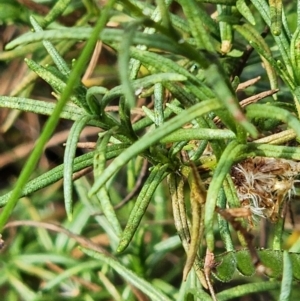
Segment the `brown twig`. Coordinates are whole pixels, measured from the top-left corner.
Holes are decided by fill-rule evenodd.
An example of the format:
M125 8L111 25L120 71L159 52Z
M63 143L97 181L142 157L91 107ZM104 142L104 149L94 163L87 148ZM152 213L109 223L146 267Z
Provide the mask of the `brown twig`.
M36 221L26 220L21 220L17 221L14 221L10 222L5 225L4 229L11 227L29 226L39 228L43 228L54 232L61 233L62 233L73 239L82 246L84 247L106 255L110 257L114 257L112 255L103 248L95 243L89 239L76 234L66 229L59 225L50 223Z
M147 174L148 168L148 161L145 159L142 166L141 170L135 185L131 192L118 204L113 208L116 209L116 210L121 208L135 196L138 194L142 187L142 185Z
M74 181L78 179L91 172L92 172L93 168L94 167L91 166L87 167L73 174L72 179Z
M258 82L261 78L260 76L253 78L248 80L244 82L239 84L236 90L236 91L240 91L245 89L253 85Z
M245 107L253 103L255 103L260 100L264 98L272 95L278 92L280 90L278 89L272 89L274 90L270 90L259 93L247 98L240 101L240 105L241 107ZM219 124L221 121L222 120L218 117L216 117L213 119L214 123Z

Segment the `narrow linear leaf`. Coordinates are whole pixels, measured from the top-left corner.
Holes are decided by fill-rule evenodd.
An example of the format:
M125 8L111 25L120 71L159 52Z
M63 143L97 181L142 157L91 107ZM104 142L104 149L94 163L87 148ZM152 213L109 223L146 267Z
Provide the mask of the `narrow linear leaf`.
M293 280L293 271L294 267L293 267L291 259L289 253L286 251L284 251L283 254L283 275L281 285L281 289L280 294L279 301L289 301L290 299L291 292Z
M291 160L300 161L300 149L297 147L291 147L275 145L254 143L248 143L249 149L253 150L257 156L272 157L279 158L283 158Z
M70 4L71 0L60 0L56 2L48 14L44 17L43 22L43 27L46 27L51 23L59 16L63 13L68 6Z
M103 212L109 223L110 223L116 234L119 238L121 236L122 230L109 196L107 189L104 185L97 194L98 199L100 202ZM108 149L108 144L111 137L114 131L114 128L104 134L100 139L100 143L95 153L94 160L94 176L95 178L99 177L104 170L105 169L107 157L106 156Z
M54 62L56 66L61 73L66 76L69 75L70 71L70 70L67 64L64 60L50 41L44 40L43 39L43 44L49 54ZM35 17L30 16L30 21L36 32L43 32L43 30L42 28L39 24L34 18Z
M220 17L221 15L225 20L223 21L220 20L219 24L221 41L221 45L220 49L222 54L226 54L231 51L232 46L233 36L232 25L228 22L226 22L226 17L227 18L234 18L232 11L230 6L227 6L217 5L217 10Z
M223 189L220 190L216 204L219 208L224 209L226 208L228 202L229 207L233 207L231 203L232 203L232 199L237 198L235 191L235 189L233 192L230 186L228 178L231 176L227 175L223 185ZM220 234L225 246L226 250L226 251L230 251L234 250L233 242L232 240L228 221L223 218L219 213L217 217L218 218L218 222ZM239 199L238 201L239 205L240 205Z
M169 135L160 140L161 143L167 143L184 141L199 140L216 140L233 139L237 138L233 131L228 130L206 129L204 128L200 130L199 128L192 128L190 129L180 129L175 131Z
M168 181L169 189L172 201L173 214L175 227L179 236L181 240L182 245L186 253L188 253L190 239L190 233L187 220L186 209L184 197L184 181L183 177L172 173L168 177Z
M49 70L41 66L32 60L25 58L25 61L30 69L36 73L50 85L53 89L61 94L66 88L66 83ZM81 98L76 95L69 96L73 102L80 107L84 108L88 113L90 113L89 108L86 104Z
M123 252L129 244L137 229L139 225L141 220L145 213L153 195L157 187L160 183L167 175L166 170L167 172L168 164L163 165L159 165L154 167L149 176L145 182L141 191L135 203L134 207L131 212L125 228L122 234L119 245L116 252Z
M268 45L262 37L257 31L255 27L249 24L245 24L243 25L235 25L234 27L240 34L244 36L259 53L266 69L270 83L271 89L275 89L278 87L277 78L277 74L275 70L276 65L270 49Z
M293 34L291 41L290 48L290 52L293 69L294 75L294 80L298 83L296 84L300 85L300 70L299 72L300 64L300 28L297 28Z
M28 98L20 97L0 96L0 107L2 107L21 110L21 111L32 112L36 114L42 114L47 116L52 115L56 105L55 103L46 102L41 100L30 99ZM76 120L86 114L84 110L74 105L67 104L63 109L60 114L60 118L63 118L71 120ZM94 120L94 124L98 122ZM99 121L98 124L102 124Z
M67 140L66 145L64 156L64 180L63 184L64 188L64 197L65 207L68 219L72 221L72 206L73 202L72 198L73 186L73 179L72 181L74 159L76 154L77 144L81 132L88 122L92 117L89 115L87 115L74 122L73 126L72 126Z
M236 7L238 10L242 15L250 24L255 25L255 19L252 13L245 0L237 0L236 5Z
M203 22L202 17L203 14L207 13L199 9L199 5L194 0L186 1L182 1L180 0L178 1L182 7L188 21L190 28L190 30L197 44L197 48L204 49L211 52L215 52L215 49L211 41L211 38L209 34L209 28L207 28L207 24ZM208 63L204 64L207 68ZM204 57L202 61L205 61Z
M129 66L130 74L130 79L135 79L137 76L141 66L141 62L139 60L131 59L130 62ZM151 14L149 14L150 19L158 23L162 19L160 7L154 7L153 5L152 9ZM141 2L137 2L135 3L141 10L142 11L151 9L149 5L145 5L145 3ZM146 27L143 32L148 34L152 34L155 33L155 28L150 27ZM145 50L147 49L147 46L143 45L137 45L137 48ZM172 2L172 0L169 0L165 1L165 6L169 6ZM167 17L163 17L168 19L168 15Z
M160 83L158 83L154 85L154 112L155 118L154 123L158 128L162 123L163 125L164 119L163 105L164 101L164 88L162 84Z
M46 30L42 32L27 33L17 38L6 45L6 49L9 50L21 45L35 42L45 40L53 41L68 40L89 40L92 32L92 28L82 27L76 27L65 28ZM138 32L137 31L132 41L135 46L141 44L146 46L160 49L174 53L181 54L183 50L176 40L176 44L173 39L161 34L151 34L151 39L149 34ZM110 29L106 28L99 34L98 38L107 44L119 44L123 39L124 34L124 30L118 29Z
M292 66L289 53L290 53L290 47L288 39L284 34L276 35L275 36L272 30L272 33L276 44L280 52L283 59L285 65L288 70L288 73L291 74L292 70ZM260 14L263 18L266 24L270 27L271 25L270 8L267 3L267 1L255 0L251 0L251 2L256 8ZM274 1L281 1L279 0L271 0Z
M282 0L269 0L270 11L271 25L271 29L273 34L277 36L279 36L281 32L282 22Z
M214 172L213 177L208 190L206 203L205 206L205 214L204 223L205 223L206 239L208 248L212 253L214 249L214 242L213 225L215 209L218 196L220 190L227 173L228 173L235 159L240 153L244 153L247 148L247 145L239 145L237 141L233 141L228 144L222 155Z
M206 3L217 4L232 5L232 6L235 5L237 0L199 0L200 3Z
M278 289L281 285L277 282L269 282L263 281L265 282L256 283L252 283L236 286L232 288L224 290L224 291L217 294L217 300L220 301L225 301L233 299L231 298L236 298L244 296L249 296L249 294L257 293L267 291Z
M280 120L285 123L293 129L297 135L297 137L300 137L300 123L298 119L292 114L288 111L284 109L266 104L252 104L246 108L246 116L251 119L256 118L270 119L271 118L275 119Z
M129 68L130 52L130 48L134 36L137 31L138 26L140 25L142 20L130 24L124 31L124 37L120 45L121 52L119 52L118 61L120 78L122 85L122 89L126 100L126 104L132 109L135 105L136 101L133 87L130 79L130 75L128 70Z
M96 115L99 116L104 115L104 112L101 112L100 102L102 101L104 95L110 91L106 88L105 87L93 86L88 89L86 95L86 100L87 104L89 107L91 112ZM98 102L99 97L101 100Z

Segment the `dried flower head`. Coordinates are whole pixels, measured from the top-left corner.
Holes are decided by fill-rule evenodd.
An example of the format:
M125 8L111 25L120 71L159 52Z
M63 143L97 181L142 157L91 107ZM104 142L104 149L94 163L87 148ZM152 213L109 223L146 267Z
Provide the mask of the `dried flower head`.
M242 206L250 208L254 216L257 216L269 218L273 222L277 222L279 213L282 204L285 200L289 200L295 192L294 183L298 180L294 180L300 171L300 163L291 160L259 157L256 157L247 159L232 167L231 176L236 187L239 199L240 199Z

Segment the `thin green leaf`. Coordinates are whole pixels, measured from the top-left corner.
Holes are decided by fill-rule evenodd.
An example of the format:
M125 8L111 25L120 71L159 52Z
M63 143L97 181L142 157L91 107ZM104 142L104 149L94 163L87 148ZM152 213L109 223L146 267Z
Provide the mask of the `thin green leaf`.
M139 60L148 68L153 72L157 73L158 72L174 72L181 75L186 76L187 80L185 83L186 88L196 96L200 100L205 100L212 97L213 99L214 95L210 88L201 80L184 68L180 66L172 60L152 52L146 51L142 51L135 48L131 48L131 57Z
M6 45L6 49L12 49L16 47L21 45L35 42L45 40L53 41L68 40L87 40L91 37L92 29L87 27L77 27L65 28L46 30L42 32L27 33L17 38ZM181 45L176 42L172 39L164 35L160 34L151 34L151 35L139 32L136 32L135 36L133 37L132 44L137 45L141 44L150 47L162 49L166 51L170 51L178 54L182 53L184 50ZM124 30L118 29L110 29L106 28L99 34L98 38L102 40L105 44L118 44L123 41Z
M157 83L154 87L154 114L155 118L154 120L154 124L158 127L163 124L164 120L163 104L164 102L164 89L161 83Z
M100 202L103 212L109 223L110 223L116 234L119 238L121 236L122 230L109 196L107 189L104 185L97 194L97 197ZM101 138L100 143L95 153L94 160L94 176L95 178L99 177L104 170L106 166L106 160L107 160L106 156L108 145L110 138L113 133L114 129L112 129L104 134Z
M141 66L141 62L139 60L131 59L129 65L130 75L129 79L134 79L137 77L139 70ZM152 10L149 14L150 19L158 23L161 19L162 17L161 12L159 7L156 7L152 6ZM151 10L151 9L148 4L143 3L139 1L138 1L134 4L138 7L143 11L147 10ZM152 34L155 32L155 28L149 27L144 28L144 33L148 34ZM137 48L144 50L146 50L148 46L144 45L137 45ZM165 2L165 6L169 6L173 0L168 0L166 1ZM165 16L166 19L169 16Z
M99 200L98 200L95 195L92 199L87 196L91 185L90 184L86 177L83 177L74 182L74 183L78 196L83 205L89 210L89 215L93 215L93 218L95 221L100 227L106 233L110 239L109 238L109 243L112 250L116 250L117 246L119 242L119 238L116 233L116 232L112 227L110 223L104 215L95 215L95 211L97 214L99 211Z
M137 31L138 26L140 26L142 20L130 24L124 31L124 37L120 43L120 47L121 51L119 52L118 61L120 78L122 85L122 90L129 108L133 108L136 103L135 97L134 90L131 83L129 71L130 50L129 50L133 40L134 36Z
M196 299L192 298L193 299L189 298L192 296L197 298L198 300L213 301L212 297L205 292L198 289L191 289L187 291L184 301L193 301Z
M237 0L199 0L200 3L204 3L219 4L230 5L234 6L235 5Z
M218 218L219 231L225 246L226 251L230 251L234 250L233 242L232 241L231 234L229 229L229 225L228 221L227 221L218 214L217 218ZM233 194L228 184L228 175L223 186L224 189L220 190L216 204L219 208L224 209L225 209L227 204L226 199L227 198L229 204L230 202Z
M46 27L54 21L59 16L62 14L71 2L71 0L60 0L56 2L48 14L43 18L43 22L42 27Z
M66 88L66 83L58 77L52 72L41 66L32 60L26 58L25 61L30 69L36 73L50 85L53 89L61 94ZM89 113L90 113L89 108L80 96L75 95L71 95L70 97L73 102L78 106L83 108Z
M211 41L211 38L208 32L210 30L204 22L203 23L202 15L207 13L200 10L198 4L193 0L187 1L183 1L180 0L178 1L182 7L188 21L190 28L192 34L195 39L198 49L204 49L210 52L214 53L215 49ZM201 60L205 61L204 57L200 52L198 56L202 56ZM206 68L209 65L207 61L203 66L203 68L205 64Z
M71 128L70 133L67 140L66 145L64 156L64 180L63 184L64 188L64 200L66 212L69 220L72 220L72 208L73 202L72 198L73 186L73 178L72 180L73 172L73 168L74 160L76 153L77 145L81 132L88 122L92 117L88 115L81 118L74 122L73 126Z
M102 99L105 94L109 92L110 91L106 88L105 87L93 86L88 89L86 95L86 101L89 107L91 112L96 115L99 116L102 114L101 109L100 103L101 101L98 102L99 97Z
M236 298L244 296L248 296L252 293L256 293L273 290L277 289L280 286L278 282L269 282L263 281L265 282L257 283L252 283L240 285L226 290L217 294L217 300L220 301L225 301L233 299L231 298Z
M250 24L255 25L255 19L252 13L245 0L237 0L236 5L236 7L238 10L242 15Z
M137 229L139 225L141 220L145 213L153 195L157 187L163 179L167 176L166 172L168 168L167 164L163 165L159 165L154 167L142 188L131 212L129 217L125 228L122 234L119 245L116 252L120 252L124 251L129 244Z
M289 48L289 42L287 38L284 34L279 34L281 35L273 35L274 39L279 50L281 54L285 65L287 69L289 74L292 74L292 66L289 53L290 53ZM271 22L270 11L269 6L268 6L266 1L256 0L251 0L251 2L256 8L266 23L269 27L271 26ZM277 1L281 1L279 0L274 0Z
M294 75L294 79L299 86L300 82L300 70L299 72L300 64L300 28L297 28L292 37L290 47L290 52L293 69Z
M222 54L226 54L229 53L232 47L233 37L232 25L225 21L220 21L219 24L221 41L221 45L220 49ZM222 16L226 21L226 18L232 19L234 16L232 13L231 7L227 6L217 5L217 9L219 16Z
M294 268L292 264L291 259L288 252L284 250L283 255L283 275L281 285L281 289L280 294L279 301L288 301L292 299L290 299L292 286L293 280L293 270Z
M213 252L214 248L214 236L213 231L214 227L213 226L215 209L218 196L220 190L227 173L228 173L235 159L239 154L244 153L247 148L247 145L239 145L236 141L232 141L226 148L223 153L214 172L213 177L208 190L207 196L207 200L205 206L205 217L204 221L205 225L206 237L207 244L209 251Z
M288 111L284 109L266 104L252 104L246 108L246 116L251 119L256 118L271 119L269 118L280 120L285 123L294 130L297 135L297 137L300 137L300 123L298 119L292 114Z
M184 141L199 140L215 140L234 139L237 137L236 136L232 131L228 130L206 129L204 128L200 130L199 128L192 128L188 129L181 129L177 130L160 140L161 143L167 143Z
M271 29L273 34L277 36L279 36L281 33L282 21L282 0L269 0L270 11L271 25Z
M59 53L50 41L44 40L43 39L43 44L49 54L53 60L56 66L61 73L66 76L69 75L70 71L70 70L64 59L63 59ZM43 30L42 28L39 24L34 18L35 17L30 16L30 21L36 32L43 32Z
M297 147L280 146L276 145L253 143L249 143L248 146L249 146L249 150L252 150L257 156L272 157L279 158L283 158L291 160L300 161L300 149Z
M277 75L275 71L275 67L277 67L273 58L272 53L268 45L262 37L257 31L254 27L249 24L248 24L241 25L236 25L233 27L249 41L251 41L251 44L255 49L260 48L259 54L260 54L267 72L269 78L271 89L277 89L278 85L277 81Z

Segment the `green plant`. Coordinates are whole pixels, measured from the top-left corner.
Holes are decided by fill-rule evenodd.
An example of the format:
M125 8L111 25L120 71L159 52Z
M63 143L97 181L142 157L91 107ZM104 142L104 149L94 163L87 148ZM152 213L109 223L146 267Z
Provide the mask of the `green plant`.
M13 288L8 299L46 300L67 295L79 300L146 300L147 296L152 300L228 300L252 293L267 292L268 298L280 291L280 300L292 300L298 294L293 288L299 280L299 239L283 252L284 221L283 206L295 194L300 156L297 140L300 136L298 54L299 6L294 16L295 4L287 4L283 10L281 1L254 0L250 1L157 1L153 3L140 1L107 1L101 8L93 1L73 1L59 0L43 19L32 11L35 7L23 7L11 0L12 12L22 10L22 19L17 13L1 19L30 24L34 30L12 40L0 55L0 60L9 60L31 54L25 61L30 71L10 96L0 96L0 106L49 116L32 152L11 191L1 196L0 228L27 225L37 227L37 241L24 230L15 236L11 249L4 252L2 283ZM99 39L117 56L118 83L85 87L80 80ZM67 219L63 227L41 222L38 206L27 197L63 178L63 197ZM61 118L74 121L66 141L63 163L30 180L46 145ZM264 215L274 222L267 250L257 250L250 230L257 222L257 215ZM93 150L76 156L81 131L89 125L99 129L98 139L92 145ZM29 98L38 76L50 85L57 99L56 103ZM248 283L216 293L212 278L234 285L233 275L237 271L252 278ZM173 269L164 271L157 268L171 251L180 249L181 243L187 258L181 253L176 259L180 264ZM89 215L100 212L93 220L109 238L108 247L100 247L89 239L96 233ZM70 27L63 26L61 22L66 13L81 11L83 16ZM135 199L134 204L128 204L119 211L115 208L122 199L123 189L134 192L123 201ZM82 252L93 258L89 260L81 254L79 259L68 258L76 242L80 244ZM159 224L170 216L170 210L173 215L175 228L179 236ZM27 279L22 283L24 273L45 283L43 287L36 287ZM214 5L217 15L209 16L206 2ZM264 281L255 274L256 269L275 281ZM21 221L7 222L18 202L15 213ZM93 165L94 183L84 172ZM80 54L74 46L82 40L86 42ZM59 232L58 237L50 236L46 229ZM77 55L70 58L66 54L72 51ZM7 4L0 1L0 12ZM257 193L248 194L253 185ZM55 273L60 266L64 270L61 274ZM147 236L151 235L150 243L146 245ZM58 265L56 271L49 261ZM260 163L261 170L254 171ZM102 291L99 282L106 288Z

